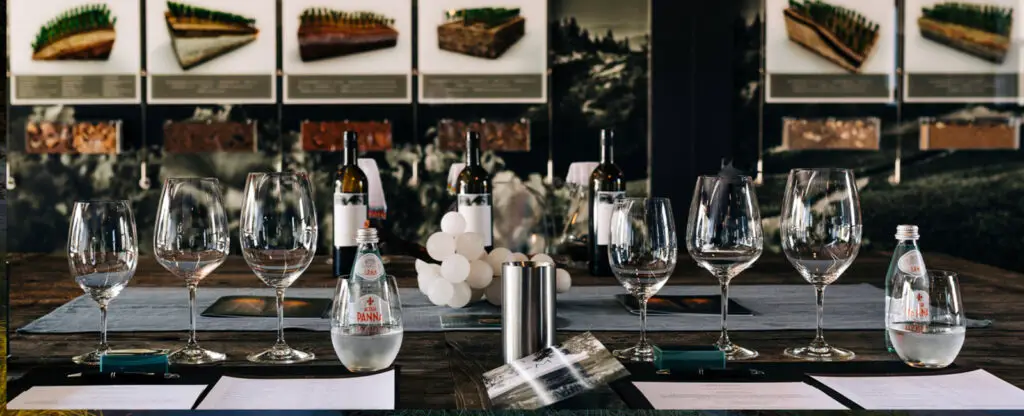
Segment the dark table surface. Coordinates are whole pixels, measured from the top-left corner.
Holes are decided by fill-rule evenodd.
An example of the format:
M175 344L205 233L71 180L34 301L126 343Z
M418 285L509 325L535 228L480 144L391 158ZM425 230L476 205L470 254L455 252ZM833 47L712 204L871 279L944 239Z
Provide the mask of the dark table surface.
M489 404L480 374L501 365L501 331L488 332L406 333L396 364L402 366L399 407L413 409L485 409ZM1020 349L1024 320L1024 275L935 253L926 253L928 268L960 272L963 298L968 316L995 320L991 328L970 329L957 363L981 367L1017 386L1024 387L1024 350ZM83 293L70 276L64 255L8 255L12 262L11 275L12 328L20 328ZM33 368L68 364L70 357L93 348L98 340L98 334L67 334L31 335L11 333L9 370L16 373ZM792 361L781 354L786 347L808 344L814 331L788 331L730 331L734 341L760 352L759 361ZM276 334L269 332L199 332L202 346L229 354L227 365L244 365L247 354L272 344ZM806 284L781 254L767 253L752 267L733 280L734 285L763 284ZM885 351L882 331L833 331L825 331L828 342L854 350L859 361L895 360L899 358ZM882 287L889 260L887 253L863 253L835 284L868 283ZM263 287L241 257L234 256L201 283L201 287ZM110 333L109 338L113 347L175 348L184 342L186 333ZM138 287L181 287L183 303L187 297L184 285L160 267L152 257L141 257L138 270L130 285ZM291 331L285 335L291 346L316 352L318 363L338 363L329 336L323 332ZM713 285L716 281L684 255L668 285ZM719 335L715 332L651 332L650 340L657 344L711 344ZM334 287L334 282L326 258L318 258L293 287ZM573 405L586 408L621 409L627 405L607 386ZM415 273L409 259L392 259L387 270L397 276L401 287L416 287ZM598 332L594 334L610 349L625 348L637 340L638 332ZM591 277L579 270L573 272L573 286L618 285L614 278ZM560 341L576 334L560 332ZM808 284L807 297L813 297L813 291Z

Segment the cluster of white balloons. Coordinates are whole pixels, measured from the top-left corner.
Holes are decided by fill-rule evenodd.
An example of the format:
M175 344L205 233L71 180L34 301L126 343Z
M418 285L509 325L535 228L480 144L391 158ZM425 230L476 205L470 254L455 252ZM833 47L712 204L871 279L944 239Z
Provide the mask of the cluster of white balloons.
M482 236L474 232L466 232L466 222L463 216L456 212L449 212L441 219L441 231L433 234L427 239L426 248L429 256L441 264L433 264L417 259L415 264L419 289L434 305L461 308L486 298L493 305L500 306L502 298L501 269L503 263L513 261L555 262L547 254L536 254L531 258L522 253L514 253L505 248L499 247L493 249L490 253L486 252ZM568 291L571 286L571 276L565 269L556 269L556 284L558 294Z

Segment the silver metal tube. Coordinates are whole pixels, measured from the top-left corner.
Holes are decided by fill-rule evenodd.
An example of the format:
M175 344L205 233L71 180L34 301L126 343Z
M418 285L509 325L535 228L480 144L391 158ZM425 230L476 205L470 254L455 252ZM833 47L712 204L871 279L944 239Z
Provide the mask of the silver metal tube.
M502 267L502 323L503 357L506 364L532 354L555 344L556 290L555 267L551 262L505 262Z

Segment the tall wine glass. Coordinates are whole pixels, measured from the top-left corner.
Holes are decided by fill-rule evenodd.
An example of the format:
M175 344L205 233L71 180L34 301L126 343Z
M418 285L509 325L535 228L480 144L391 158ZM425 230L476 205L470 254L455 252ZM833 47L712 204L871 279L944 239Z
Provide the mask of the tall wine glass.
M665 198L625 198L616 201L611 215L610 226L609 262L612 270L619 282L637 299L641 310L641 339L636 345L627 349L614 351L615 357L628 362L654 362L653 348L646 338L647 303L650 297L657 293L666 282L674 270L677 259L677 246L676 233L670 201Z
M814 286L816 297L817 327L816 336L809 346L785 349L786 356L813 361L841 361L853 359L855 353L845 349L834 347L825 342L822 329L824 293L826 286L837 280L857 256L861 242L862 222L857 186L852 171L845 169L794 169L789 174L782 211L781 228L782 247L788 260L805 279Z
M721 302L722 328L720 337L716 344L729 360L743 360L758 357L758 352L737 345L731 342L727 332L729 286L731 279L752 265L761 255L763 248L763 235L759 209L752 179L747 176L700 176L697 181L688 219L686 245L690 254L697 263L719 280L721 291Z
M314 359L314 354L290 348L284 341L283 323L283 309L285 290L307 269L314 257L316 250L318 226L311 185L307 173L250 173L247 179L242 207L240 231L241 246L245 260L263 282L276 290L276 306L278 318L278 331L276 344L269 349L248 356L249 361L260 363L276 363L283 364L304 362Z
M70 270L78 285L99 305L101 312L101 340L97 350L72 358L77 364L98 365L101 357L110 350L107 340L107 311L109 303L125 288L136 271L138 255L138 248L135 221L128 201L86 201L74 203L70 225L67 251Z
M158 207L154 240L154 250L157 260L163 267L186 283L189 293L190 333L186 345L172 353L168 358L174 364L200 364L223 361L225 354L204 349L198 345L196 337L196 295L198 283L223 263L229 252L229 239L227 217L218 180L214 178L170 178L165 180Z

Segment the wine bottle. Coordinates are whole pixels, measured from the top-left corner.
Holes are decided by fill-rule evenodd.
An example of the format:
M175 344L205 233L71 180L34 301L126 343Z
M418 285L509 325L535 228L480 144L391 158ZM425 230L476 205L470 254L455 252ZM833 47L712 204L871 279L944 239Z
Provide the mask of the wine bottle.
M466 231L480 234L484 241L485 248L488 252L493 248L492 233L493 228L492 215L492 191L490 178L488 173L481 164L480 145L480 137L478 132L467 132L466 165L459 175L456 184L457 194L457 211L465 218L467 225Z
M357 135L355 131L345 131L343 138L344 150L343 163L337 170L334 180L334 230L333 271L336 278L351 272L358 245L356 239L358 230L364 227L368 214L368 179L357 163L358 156Z
M611 276L612 272L609 264L608 251L608 246L610 238L610 219L615 200L625 197L625 183L621 169L614 164L613 151L613 140L614 134L611 129L605 129L601 131L601 156L600 163L591 174L588 187L589 223L589 232L590 238L588 243L589 265L589 272L594 276Z

